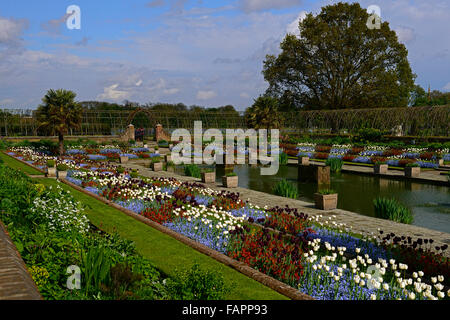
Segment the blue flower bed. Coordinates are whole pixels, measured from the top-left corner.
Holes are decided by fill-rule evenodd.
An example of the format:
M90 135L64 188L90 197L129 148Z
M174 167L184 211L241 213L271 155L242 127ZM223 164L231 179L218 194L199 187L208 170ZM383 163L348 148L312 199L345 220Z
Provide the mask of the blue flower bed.
M439 164L430 162L422 161L418 160L420 161L415 162L420 165L421 168L434 168L434 169L439 167Z
M302 152L304 151L300 152L297 155L297 157L307 157L312 158L314 153L312 152Z
M147 148L130 148L130 150L136 153L144 152L148 152L151 151Z
M308 241L316 238L320 238L322 243L328 242L331 246L340 247L346 246L348 253L356 254L355 248L360 248L361 250L359 254L360 255L368 254L373 260L378 260L378 258L387 259L391 258L390 254L384 249L379 247L375 244L371 242L364 241L361 239L342 233L340 233L326 229L316 228L318 227L313 227L313 229L316 233L315 234L311 233L307 235Z
M444 161L450 161L450 154L444 154L443 157Z
M97 188L93 187L85 187L84 189L95 194L99 195L99 190Z
M420 156L420 154L418 153L404 152L402 155L403 158L414 159L418 159Z
M264 211L253 208L251 208L246 206L239 209L235 209L230 211L231 214L236 217L243 217L244 215L248 218L252 218L255 222L259 219L265 219L266 215Z
M82 180L67 176L66 175L66 180L78 186L81 186L82 182Z
M128 157L130 159L136 159L139 157L135 154L130 154L126 153L124 154L120 154L121 157Z
M78 149L69 149L71 150L67 150L66 153L68 155L77 155L86 154L86 151Z
M113 148L109 148L111 149L106 149L100 150L101 155L102 154L113 153L119 153L123 152L119 149Z
M387 160L386 163L387 164L390 166L394 166L398 167L399 165L399 160Z
M214 224L206 225L199 219L191 219L190 223L187 219L182 218L177 218L171 222L167 222L163 224L163 225L176 232L184 235L210 248L225 254L227 250L227 241L226 237L223 233L223 229L217 229Z
M93 160L106 160L107 158L106 156L100 155L88 155L88 159Z
M17 154L13 152L8 152L7 154L11 156L15 156Z
M369 150L361 152L361 156L381 156L383 155L383 151L372 150Z
M358 163L362 163L369 164L371 163L371 159L367 157L359 156L355 158L352 162Z
M362 287L353 283L353 275L349 269L345 269L338 281L337 281L325 271L321 270L313 271L311 264L308 264L307 269L308 274L312 273L328 279L328 285L326 286L320 284L318 285L314 278L312 279L301 279L299 289L300 291L313 297L318 300L370 300L371 294L378 294L377 300L395 300L399 298L406 300L407 296L400 292L393 290L386 291L368 287L366 286ZM334 265L329 265L332 272L336 275L338 266Z
M114 202L121 206L138 214L140 214L149 206L146 206L143 200L142 200L132 199L134 200L122 201L116 201Z

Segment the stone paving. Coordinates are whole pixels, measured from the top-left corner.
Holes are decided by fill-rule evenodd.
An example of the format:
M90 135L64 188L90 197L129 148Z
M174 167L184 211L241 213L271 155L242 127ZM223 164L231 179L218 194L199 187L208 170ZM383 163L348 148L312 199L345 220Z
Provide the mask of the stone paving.
M283 206L287 205L300 211L312 216L323 215L323 221L330 218L337 223L343 223L354 232L365 235L379 235L378 229L382 230L386 233L393 233L398 236L410 236L414 239L423 238L432 238L434 241L433 246L446 244L450 245L450 234L417 226L398 223L388 220L375 218L344 210L338 209L327 211L315 209L313 203L283 197L239 187L230 189L223 188L218 182L213 184L204 184L208 187L215 190L228 190L234 192L238 192L243 200L247 200L251 203L261 207L266 207ZM200 182L200 179L179 175L172 172L162 171L154 172L146 166L144 167L141 163L131 162L124 165L124 167L139 170L140 175L148 177L173 177L181 181ZM450 257L450 249L445 250L445 256Z

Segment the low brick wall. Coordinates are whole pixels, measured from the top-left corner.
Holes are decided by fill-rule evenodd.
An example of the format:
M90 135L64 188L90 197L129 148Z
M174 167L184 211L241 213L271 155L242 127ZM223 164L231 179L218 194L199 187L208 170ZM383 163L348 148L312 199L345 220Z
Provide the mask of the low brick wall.
M42 300L42 297L39 292L37 287L29 273L25 264L15 246L2 222L0 220L0 300Z
M257 281L293 300L313 300L315 299L299 291L284 283L262 273L241 262L235 260L225 255L207 247L191 239L155 222L120 206L96 194L90 192L62 178L62 182L63 182L75 189L95 198L100 201L113 207L131 217L172 237L181 242L206 255L211 257L220 262L232 268Z

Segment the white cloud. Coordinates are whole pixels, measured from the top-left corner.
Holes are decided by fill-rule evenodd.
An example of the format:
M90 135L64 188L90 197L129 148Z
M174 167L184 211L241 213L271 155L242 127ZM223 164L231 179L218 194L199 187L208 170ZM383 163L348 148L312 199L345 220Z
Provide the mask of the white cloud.
M10 105L11 105L15 102L14 101L13 99L5 98L7 99L0 100L0 107L4 107Z
M443 88L443 90L450 91L450 82L446 84Z
M200 90L201 91L198 91L196 98L200 100L208 100L216 97L218 95L212 90L208 90L204 91Z
M134 84L138 87L141 86L143 82L143 81L144 80L140 79Z
M98 95L97 99L104 100L120 101L129 97L129 93L126 91L117 90L119 84L114 84L112 85L104 88L104 92L102 94Z
M299 22L303 21L306 17L307 12L305 11L301 11L295 20L287 26L286 32L289 33L299 36L300 35L299 28Z
M240 6L243 11L247 13L258 11L261 11L273 9L279 9L297 6L301 4L303 0L241 0Z
M250 97L248 93L244 92L242 92L241 94L240 92L240 97L245 98L249 98Z
M400 42L405 43L411 42L411 41L415 40L416 36L415 30L413 28L402 26L400 26L396 28L395 31Z
M166 89L162 92L167 95L172 95L178 93L180 90L177 88L169 88L171 89Z

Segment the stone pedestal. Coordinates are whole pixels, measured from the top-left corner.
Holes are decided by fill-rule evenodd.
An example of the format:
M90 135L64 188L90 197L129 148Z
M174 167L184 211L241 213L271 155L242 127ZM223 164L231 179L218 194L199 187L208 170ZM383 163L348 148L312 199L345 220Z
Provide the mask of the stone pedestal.
M120 163L123 164L128 162L129 158L126 156L120 156Z
M152 170L156 172L158 171L162 171L163 169L163 163L159 162L155 163L152 163Z
M330 167L328 166L321 166L303 165L299 165L298 168L298 180L300 181L311 182L315 182L319 184L330 184Z
M48 176L51 177L56 177L56 168L54 167L50 167L52 168L48 168Z
M386 164L378 164L380 165L375 164L374 167L374 173L377 174L386 174L388 170L388 165Z
M165 155L164 158L166 163L172 161L171 155Z
M301 165L308 166L310 163L310 158L308 157L299 157L298 160L298 164Z
M65 179L67 174L67 171L57 171L57 178L60 179Z
M227 188L236 188L238 185L238 176L223 176L222 179L223 186Z
M337 208L337 204L338 194L333 194L323 195L319 193L315 193L314 195L315 205L316 208L322 210L333 210Z
M418 177L420 174L420 167L405 167L404 174L405 172L405 176L410 178L414 177Z
M201 178L203 183L215 183L215 181L216 177L215 172L202 172L201 174Z

